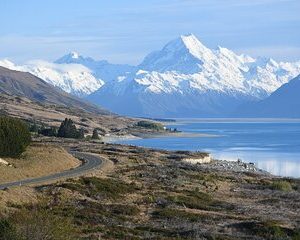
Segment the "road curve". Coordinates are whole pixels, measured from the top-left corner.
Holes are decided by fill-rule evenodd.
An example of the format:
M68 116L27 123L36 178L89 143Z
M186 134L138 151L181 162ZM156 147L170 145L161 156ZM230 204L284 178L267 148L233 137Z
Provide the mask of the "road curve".
M101 167L103 163L103 160L99 157L91 154L78 152L71 152L72 155L82 161L82 164L78 167L73 169L67 170L61 172L46 176L44 176L36 178L31 178L18 181L1 184L0 185L0 190L1 190L12 187L19 186L34 184L41 184L49 182L49 181L58 180L62 178L66 178L79 176L94 169Z

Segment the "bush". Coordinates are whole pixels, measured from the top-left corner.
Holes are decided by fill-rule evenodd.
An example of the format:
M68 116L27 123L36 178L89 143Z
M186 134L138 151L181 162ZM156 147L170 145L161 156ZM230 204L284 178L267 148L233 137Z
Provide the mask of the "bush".
M287 181L281 180L283 181L276 181L271 184L271 188L274 190L281 190L279 191L289 192L293 190L292 185Z
M71 190L80 192L80 193L89 197L101 198L117 199L121 197L125 194L131 193L138 189L137 188L134 184L129 184L120 180L111 179L107 178L108 179L103 179L95 177L84 177L77 180L79 181L75 181L68 183L64 183L60 186Z
M139 121L137 124L138 127L141 127L155 130L160 131L164 130L164 126L162 124L154 122L146 121Z
M210 206L213 202L211 196L206 193L202 192L194 191L186 191L184 195L169 196L168 199L169 201L178 205L183 206L194 209L198 209L209 210L210 208Z
M30 144L31 140L31 137L30 132L27 125L23 122L21 120L8 117L0 117L0 157L17 157L26 150L26 147Z

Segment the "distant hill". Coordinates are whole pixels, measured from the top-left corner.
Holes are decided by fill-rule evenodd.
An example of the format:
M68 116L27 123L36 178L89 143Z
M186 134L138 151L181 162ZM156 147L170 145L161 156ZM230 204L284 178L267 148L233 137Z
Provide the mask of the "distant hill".
M273 93L267 98L261 101L243 106L239 108L236 115L244 117L270 117L293 118L300 118L300 75L289 82L283 85Z
M58 105L66 107L78 108L83 109L90 112L102 114L108 114L108 111L104 110L99 107L93 105L75 97L47 83L43 80L29 73L10 70L4 67L0 67L0 93L12 96L26 97L29 100L45 104L51 104Z

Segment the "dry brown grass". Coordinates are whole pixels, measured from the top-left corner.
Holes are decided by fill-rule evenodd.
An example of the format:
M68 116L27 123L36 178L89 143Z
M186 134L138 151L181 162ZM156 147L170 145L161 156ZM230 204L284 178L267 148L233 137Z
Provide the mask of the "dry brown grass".
M35 144L31 146L23 153L19 159L13 159L9 158L3 159L13 165L13 167L11 167L0 165L0 183L4 183L29 178L38 177L48 175L79 166L81 162L65 151L63 148L59 147L41 144Z
M13 208L19 205L33 203L37 202L39 198L38 199L38 194L36 190L34 188L30 187L23 186L21 187L10 188L10 189L4 191L0 191L0 216L10 212L11 211L11 207Z

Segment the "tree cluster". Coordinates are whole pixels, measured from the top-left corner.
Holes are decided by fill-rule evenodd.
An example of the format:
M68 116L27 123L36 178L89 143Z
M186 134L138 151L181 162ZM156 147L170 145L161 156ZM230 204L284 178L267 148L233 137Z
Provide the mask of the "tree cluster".
M82 129L77 130L77 129L74 123L71 119L66 118L61 124L59 129L58 130L57 137L68 138L83 139L84 137L84 130Z
M164 130L164 126L161 123L153 122L142 120L143 121L139 121L137 124L138 128L139 127L155 130L158 131L162 131Z

